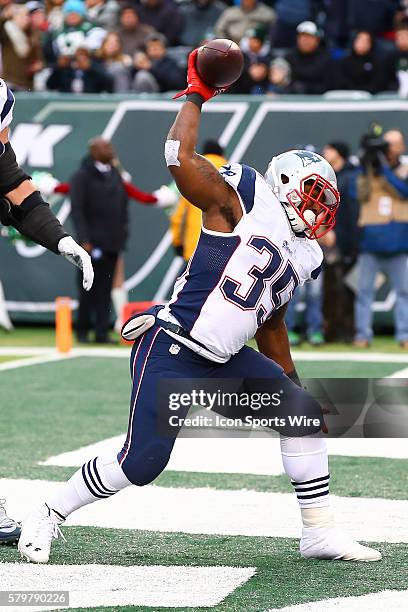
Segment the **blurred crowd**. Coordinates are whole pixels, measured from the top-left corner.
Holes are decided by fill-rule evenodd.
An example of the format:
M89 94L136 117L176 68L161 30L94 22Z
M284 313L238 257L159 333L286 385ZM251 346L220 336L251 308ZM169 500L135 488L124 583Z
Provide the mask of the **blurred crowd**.
M154 93L176 90L184 86L187 56L191 49L214 37L228 38L238 42L244 54L245 66L241 79L230 89L231 93L260 94L321 94L330 90L360 90L372 93L397 91L404 96L408 96L408 0L228 0L64 0L30 0L26 2L0 0L0 33L2 76L14 90L50 90L79 93L124 92Z

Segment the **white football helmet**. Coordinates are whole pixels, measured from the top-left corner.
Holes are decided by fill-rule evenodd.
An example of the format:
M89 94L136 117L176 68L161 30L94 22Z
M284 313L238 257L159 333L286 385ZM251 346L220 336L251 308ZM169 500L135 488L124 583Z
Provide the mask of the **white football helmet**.
M319 154L306 150L292 150L273 157L265 174L265 179L281 202L288 217L291 227L295 233L303 233L310 239L316 239L321 237L335 226L335 216L340 200L335 172L329 163Z

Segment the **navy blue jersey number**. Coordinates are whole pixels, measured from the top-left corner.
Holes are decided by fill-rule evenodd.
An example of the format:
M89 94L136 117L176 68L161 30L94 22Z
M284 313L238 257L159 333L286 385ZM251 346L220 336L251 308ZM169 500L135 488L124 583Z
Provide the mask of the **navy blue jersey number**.
M225 298L243 310L256 310L257 316L258 326L264 322L267 314L266 310L260 302L266 287L267 282L276 276L271 286L271 297L273 310L278 309L282 304L282 295L290 286L292 294L299 283L299 279L291 263L287 261L285 266L283 266L283 259L279 249L266 238L254 236L249 240L248 245L253 248L259 253L266 251L270 256L268 263L262 269L255 265L249 270L248 275L254 279L251 287L245 296L241 294L242 283L227 276L222 281L220 288Z

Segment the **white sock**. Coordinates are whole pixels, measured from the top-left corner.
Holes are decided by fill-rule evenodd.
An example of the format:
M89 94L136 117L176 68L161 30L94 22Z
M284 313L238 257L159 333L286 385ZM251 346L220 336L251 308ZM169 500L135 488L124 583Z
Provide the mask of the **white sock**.
M329 490L329 473L326 441L322 437L314 435L293 438L281 437L280 442L283 465L286 473L291 479L292 484L296 493L302 516L303 526L328 526L333 524L333 517L330 509Z
M117 456L110 454L109 456L97 457L87 462L78 470L73 475L56 495L47 500L47 504L62 521L75 510L83 506L94 502L100 499L104 499L113 495L122 489L132 484L126 477L117 460Z

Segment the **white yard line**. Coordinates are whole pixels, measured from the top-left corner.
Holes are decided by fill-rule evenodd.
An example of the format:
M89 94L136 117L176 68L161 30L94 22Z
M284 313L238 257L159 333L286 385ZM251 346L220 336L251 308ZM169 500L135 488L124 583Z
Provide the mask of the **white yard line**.
M66 524L109 528L138 529L159 532L181 532L195 534L210 534L274 537L299 537L301 528L298 505L294 494L256 492L247 490L229 491L204 488L189 489L148 486L144 487L129 487L111 498L83 507L68 518ZM345 528L354 538L374 542L399 542L408 543L408 532L406 520L408 513L408 501L370 498L348 498L332 496L332 504L339 526ZM7 499L7 509L11 516L21 519L34 505L56 493L65 484L47 481L0 479L0 494Z
M276 609L276 608L271 609L267 612L363 612L383 612L386 610L393 612L407 608L408 595L408 591L397 591L387 590L360 596L352 597L343 597L328 599Z
M387 377L390 378L397 378L408 379L408 367L403 369L402 369L395 372L389 376Z
M311 351L305 352L297 351L293 351L292 355L296 361L344 361L382 363L408 363L408 354L394 353L378 353L342 352L332 353L320 351ZM131 345L125 347L111 348L88 347L78 348L74 348L69 355L78 356L127 357L130 355ZM56 353L55 348L51 347L23 347L0 347L0 356L5 355L34 355L52 354Z
M93 356L98 357L109 357L116 358L118 357L129 358L131 349L130 344L129 347L107 348L92 347L82 348L73 348L67 355L71 357ZM29 355L47 355L51 356L60 355L54 347L0 347L0 356Z
M71 566L67 565L49 565L43 566L31 564L0 563L1 581L2 591L59 591L69 591L69 608L81 607L91 609L98 606L108 607L131 605L135 606L164 607L211 607L216 605L255 574L255 567L231 567L145 566L120 566L89 564ZM34 612L68 607L64 604L59 606L23 606L26 612ZM21 610L21 607L12 607L1 608L6 611Z
M283 469L279 447L279 440L270 438L179 438L176 443L166 470L213 473L235 473L265 475L277 475L282 473ZM81 448L52 457L41 463L42 465L65 466L80 466L93 457L105 454L119 452L125 439L125 433Z
M332 353L328 352L318 351L303 352L299 351L292 351L292 356L295 361L339 361L346 362L350 361L354 362L389 363L408 363L408 354L395 353L386 353L340 352L336 352Z
M55 353L43 356L12 360L11 362L0 363L0 372L29 366L37 365L59 361L71 359L75 356L70 354L64 355L53 352Z
M258 438L179 438L176 443L167 468L169 470L192 472L253 474L258 475L276 475L284 472L281 460L279 439L274 437ZM329 455L408 459L408 446L406 438L363 439L362 438L327 439ZM124 433L80 448L53 456L39 464L49 466L78 467L93 457L118 452L122 447L126 434Z

